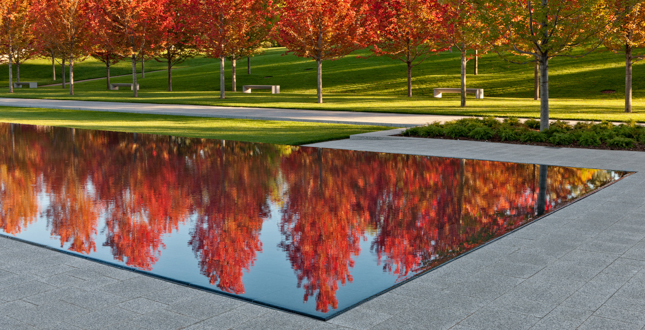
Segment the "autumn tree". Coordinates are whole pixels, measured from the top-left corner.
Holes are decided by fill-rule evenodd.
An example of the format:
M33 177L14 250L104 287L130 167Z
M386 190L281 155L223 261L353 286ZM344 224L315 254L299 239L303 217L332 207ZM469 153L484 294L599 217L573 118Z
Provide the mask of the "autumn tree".
M101 0L93 3L92 9L99 20L97 24L99 26L111 27L123 36L127 51L126 55L131 56L132 65L133 93L134 97L138 97L137 69L136 67L138 59L142 57L146 50L154 48L150 41L154 39L154 34L159 32L160 14L163 8L163 2L152 0Z
M242 51L251 47L250 43L257 42L252 38L254 29L268 22L261 15L272 15L270 8L265 5L272 5L272 1L260 0L233 0L229 1L209 0L192 0L192 12L198 27L197 42L199 48L209 56L220 60L220 98L225 99L225 58L230 57L239 57Z
M632 113L632 81L633 63L645 58L645 26L645 5L642 1L636 2L625 0L607 0L606 6L603 14L610 17L617 12L625 11L625 15L618 18L617 24L608 26L609 32L604 44L607 48L615 52L621 52L625 54L626 73L625 76L625 113Z
M6 54L8 58L9 76L9 93L13 93L13 73L12 64L14 60L13 56L20 46L21 41L29 31L24 30L25 26L24 23L30 21L31 14L30 10L31 4L31 0L0 0L0 49L2 54Z
M323 103L322 70L323 60L334 60L339 59L364 46L365 18L367 11L367 2L358 0L293 0L285 2L282 8L278 25L279 36L281 44L287 48L287 52L299 57L309 58L317 62L317 103Z
M69 60L70 95L74 95L74 65L75 61L83 61L89 53L90 43L90 25L88 12L89 8L89 0L39 0L36 5L34 10L39 12L37 24L37 28L45 32L49 40L51 40L62 57Z
M20 65L31 59L38 54L38 42L33 27L34 22L33 15L30 9L30 14L23 20L15 22L16 30L17 30L16 37L12 40L13 44L11 57L16 67L16 81L20 83Z
M111 66L123 60L128 52L127 45L127 41L122 30L115 27L114 23L119 20L114 18L107 19L101 16L108 13L98 10L93 10L90 12L91 32L93 36L91 43L91 56L106 65L107 89L110 90L111 76ZM94 9L97 3L93 3L92 6Z
M518 1L504 0L473 0L480 8L477 12L485 24L485 29L490 33L486 39L496 52L505 59L517 63L525 63L538 59L540 67L540 93L541 105L540 109L541 125L540 129L543 131L549 128L549 59L560 56L571 56L574 49L584 46L590 49L594 49L603 43L607 29L616 19L622 15L621 11L614 13L611 18L599 14L599 9L603 4L603 0L543 0L539 1L529 0Z
M196 48L195 41L195 35L196 31L194 28L195 24L190 20L189 11L190 8L188 2L181 0L166 0L163 4L163 9L161 13L160 25L161 31L155 35L160 39L155 42L157 46L155 60L159 62L164 62L167 64L168 76L168 91L172 91L172 68L176 65L183 63L187 59L192 58L199 54Z
M465 108L466 104L467 64L472 57L468 55L468 51L480 51L485 49L485 43L482 36L486 29L477 16L478 8L471 0L439 0L443 5L441 9L442 30L440 35L437 36L438 41L446 47L453 48L459 51L461 56L461 106Z
M439 50L434 38L440 28L438 14L439 6L436 0L373 0L370 4L369 17L373 19L372 23L375 34L375 45L371 48L375 54L381 56L387 56L405 63L407 67L407 96L412 97L412 68L420 64L431 55Z

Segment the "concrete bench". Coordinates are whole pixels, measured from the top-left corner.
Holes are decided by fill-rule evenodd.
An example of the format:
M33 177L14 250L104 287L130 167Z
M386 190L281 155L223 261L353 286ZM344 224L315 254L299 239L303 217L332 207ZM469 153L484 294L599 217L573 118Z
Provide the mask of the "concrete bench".
M14 88L22 88L23 86L27 86L30 88L37 88L37 82L15 82L14 84Z
M131 83L111 83L110 86L110 90L119 90L119 87L129 87L131 91L132 89L133 91L133 84ZM139 84L136 85L137 90L139 90Z
M461 93L461 89L459 88L435 88L434 91L434 97L437 98L442 98L442 94L445 93ZM466 91L467 94L475 94L476 99L484 99L484 89L472 88L467 88Z
M280 94L280 85L244 85L243 88L243 93L251 93L252 88L253 89L264 89L271 90L272 95L273 94Z

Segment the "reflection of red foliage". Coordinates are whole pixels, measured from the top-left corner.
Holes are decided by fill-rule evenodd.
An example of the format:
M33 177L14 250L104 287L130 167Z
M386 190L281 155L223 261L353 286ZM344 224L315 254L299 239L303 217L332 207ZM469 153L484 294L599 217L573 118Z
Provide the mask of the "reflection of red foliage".
M243 271L249 271L255 262L257 252L263 251L259 237L264 218L269 216L268 196L272 187L270 183L275 175L274 170L271 165L272 148L268 147L260 153L251 145L232 142L227 145L211 145L209 149L202 150L208 157L195 159L195 174L192 178L191 186L194 190L195 206L198 217L197 224L191 234L190 244L199 261L202 274L208 277L212 285L218 282L217 287L224 291L239 294L244 293Z
M312 149L301 149L283 160L282 169L288 188L288 199L284 208L281 229L284 239L280 246L286 251L298 278L298 286L303 286L305 290L304 301L316 294L316 309L323 312L328 312L330 307L335 309L338 305L336 294L339 282L343 285L353 280L350 269L355 265L352 258L360 253L360 240L364 235L367 219L360 206L362 202L358 183L362 172L348 162L353 157L335 151L335 155L327 155L327 151Z

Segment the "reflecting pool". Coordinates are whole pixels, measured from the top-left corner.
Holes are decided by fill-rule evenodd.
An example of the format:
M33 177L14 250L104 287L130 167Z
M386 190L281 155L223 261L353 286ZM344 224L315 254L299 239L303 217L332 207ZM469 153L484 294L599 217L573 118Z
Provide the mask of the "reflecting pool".
M624 176L625 172L340 150L187 138L8 124L0 124L0 233L6 235L186 283L314 317L326 319L370 297L422 273Z

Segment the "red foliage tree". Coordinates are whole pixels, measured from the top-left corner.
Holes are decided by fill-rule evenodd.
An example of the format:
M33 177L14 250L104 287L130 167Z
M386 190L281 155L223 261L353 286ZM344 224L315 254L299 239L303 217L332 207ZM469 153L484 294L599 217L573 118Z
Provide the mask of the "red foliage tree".
M379 56L387 56L404 62L407 67L407 79L408 97L412 97L412 68L420 64L431 55L443 50L436 43L435 38L441 28L441 19L438 14L440 7L437 0L372 0L370 4L370 16L373 26L376 31L375 38L376 43L371 50Z
M367 2L359 0L293 0L285 2L281 9L278 25L280 44L288 48L288 52L300 57L314 59L317 63L317 103L323 103L322 76L322 61L338 59L352 52L365 46Z

